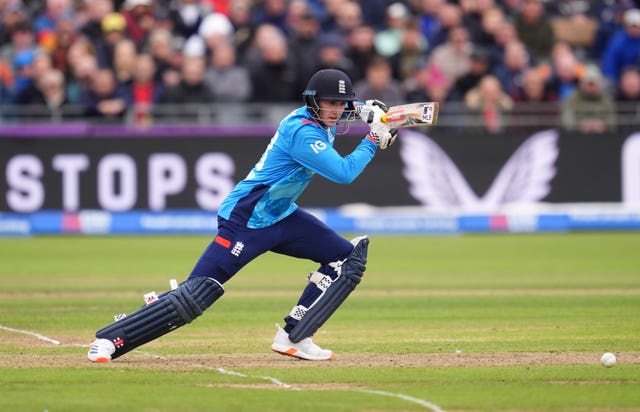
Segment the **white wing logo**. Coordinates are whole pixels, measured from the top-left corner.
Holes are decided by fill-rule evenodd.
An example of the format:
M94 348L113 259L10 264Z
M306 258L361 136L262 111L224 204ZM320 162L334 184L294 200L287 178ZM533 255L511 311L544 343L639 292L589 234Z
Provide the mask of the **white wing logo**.
M444 208L457 207L467 209L494 209L501 205L512 203L534 202L543 199L550 191L550 183L556 173L555 164L559 150L557 144L558 133L553 129L537 133L527 139L511 156L502 168L486 193L481 197L476 195L456 165L437 143L427 136L406 129L402 135L400 153L405 165L404 175L409 183L410 194L424 205Z

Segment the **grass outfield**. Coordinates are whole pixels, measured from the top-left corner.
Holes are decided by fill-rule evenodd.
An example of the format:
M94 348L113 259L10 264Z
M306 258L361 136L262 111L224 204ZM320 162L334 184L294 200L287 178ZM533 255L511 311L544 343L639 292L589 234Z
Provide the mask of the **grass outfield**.
M307 262L269 253L255 261L226 284L226 295L195 322L106 365L92 365L86 359L86 347L97 329L111 322L114 314L136 310L145 292L167 290L169 278L183 279L208 243L208 237L70 237L0 238L0 411L330 411L640 411L640 232L513 235L469 235L453 237L373 236L369 252L369 265L362 284L313 339L337 353L333 361L317 363L300 361L272 353L269 348L275 331L274 325L291 309L305 284L305 274L316 268ZM598 357L607 350L618 355L618 364L611 369L600 366Z

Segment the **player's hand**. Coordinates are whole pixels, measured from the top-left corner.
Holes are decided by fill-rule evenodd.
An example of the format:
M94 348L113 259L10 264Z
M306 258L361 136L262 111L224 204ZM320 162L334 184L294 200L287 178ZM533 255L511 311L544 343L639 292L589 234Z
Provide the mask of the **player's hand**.
M392 129L385 123L381 119L382 115L386 113L387 107L384 103L378 100L367 100L365 105L361 110L361 119L370 126L370 131L369 136L373 141L377 143L380 148L384 150L393 144L397 137L397 129Z
M395 143L397 136L397 129L391 129L387 124L380 122L374 122L370 127L369 137L378 144L378 147L383 150Z
M388 111L387 105L381 101L373 99L374 100L367 100L363 106L359 110L359 116L362 121L366 124L371 125L374 121L378 121L382 115Z

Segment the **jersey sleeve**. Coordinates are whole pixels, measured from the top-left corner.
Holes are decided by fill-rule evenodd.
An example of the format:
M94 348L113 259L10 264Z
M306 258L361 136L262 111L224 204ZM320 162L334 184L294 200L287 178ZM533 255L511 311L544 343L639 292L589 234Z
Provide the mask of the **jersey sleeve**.
M334 182L341 184L351 183L364 169L372 159L376 151L376 144L364 138L357 147L348 155L343 157L330 145L326 142L324 131L312 126L300 128L293 137L291 148L291 154L294 159L305 167Z

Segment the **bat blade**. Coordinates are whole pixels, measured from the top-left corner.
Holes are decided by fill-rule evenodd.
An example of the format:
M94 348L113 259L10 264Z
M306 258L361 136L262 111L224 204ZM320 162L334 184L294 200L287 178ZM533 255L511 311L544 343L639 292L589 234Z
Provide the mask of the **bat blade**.
M422 102L420 103L413 103L395 106L392 106L385 115L383 115L381 120L393 128L394 128L429 126L437 124L439 109L439 102Z

